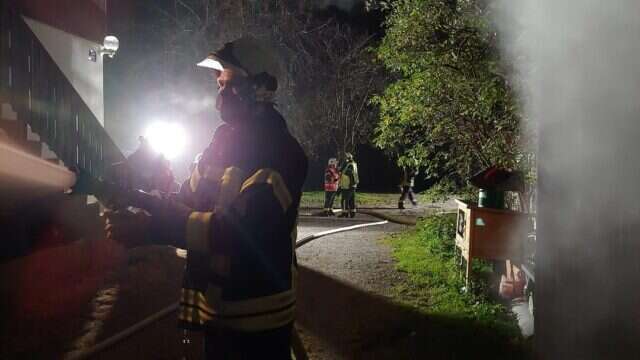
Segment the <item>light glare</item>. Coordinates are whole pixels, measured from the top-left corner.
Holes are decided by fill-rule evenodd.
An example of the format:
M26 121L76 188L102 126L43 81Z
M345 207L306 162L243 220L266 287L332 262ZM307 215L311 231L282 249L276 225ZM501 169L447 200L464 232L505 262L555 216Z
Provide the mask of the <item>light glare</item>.
M157 152L163 154L166 159L174 159L182 153L186 144L186 135L184 130L181 125L175 123L159 122L155 122L148 127L145 133L145 137L148 141L150 146Z

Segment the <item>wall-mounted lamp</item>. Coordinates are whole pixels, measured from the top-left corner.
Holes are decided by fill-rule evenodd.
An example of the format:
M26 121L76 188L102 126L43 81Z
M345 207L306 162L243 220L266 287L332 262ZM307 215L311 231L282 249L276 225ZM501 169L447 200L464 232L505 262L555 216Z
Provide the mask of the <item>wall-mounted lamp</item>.
M96 62L99 54L101 56L106 55L113 59L119 47L119 40L115 36L109 35L104 38L103 45L98 49L94 49L92 48L89 50L88 59L90 61Z

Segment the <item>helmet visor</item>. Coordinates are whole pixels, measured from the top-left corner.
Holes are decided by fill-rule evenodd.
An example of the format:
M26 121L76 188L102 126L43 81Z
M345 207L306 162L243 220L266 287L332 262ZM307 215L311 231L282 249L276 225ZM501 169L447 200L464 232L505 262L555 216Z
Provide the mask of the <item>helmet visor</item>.
M230 62L224 60L214 53L210 53L205 59L200 62L196 64L197 66L214 70L221 71L230 70L234 72L242 75L247 77L247 72L243 69L230 63Z
M212 58L208 57L195 65L199 67L207 68L219 71L223 71L225 69L224 68L220 62Z

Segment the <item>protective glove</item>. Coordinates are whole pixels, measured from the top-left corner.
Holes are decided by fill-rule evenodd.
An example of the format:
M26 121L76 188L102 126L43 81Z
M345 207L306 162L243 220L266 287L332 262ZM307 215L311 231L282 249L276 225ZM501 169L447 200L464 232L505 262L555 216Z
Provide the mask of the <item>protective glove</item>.
M184 247L185 236L187 219L193 210L179 202L169 199L160 199L145 193L140 192L128 198L134 198L133 204L141 209L134 210L130 207L124 210L106 213L107 221L106 230L109 238L119 242L128 247L156 244L161 245L170 245L178 247Z

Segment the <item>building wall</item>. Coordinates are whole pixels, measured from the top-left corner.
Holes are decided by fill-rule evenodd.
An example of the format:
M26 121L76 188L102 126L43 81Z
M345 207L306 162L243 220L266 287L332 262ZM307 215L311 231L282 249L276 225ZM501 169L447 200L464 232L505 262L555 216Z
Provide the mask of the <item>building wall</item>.
M16 5L29 27L88 107L99 122L104 126L103 62L99 57L97 62L87 61L89 49L99 49L106 32L106 14L107 4L106 0L59 0L55 1L39 0L16 0Z
M26 23L53 60L102 126L104 126L104 103L103 80L103 58L99 55L95 62L87 60L90 48L99 51L101 44L73 34L58 29L32 18L24 17Z

